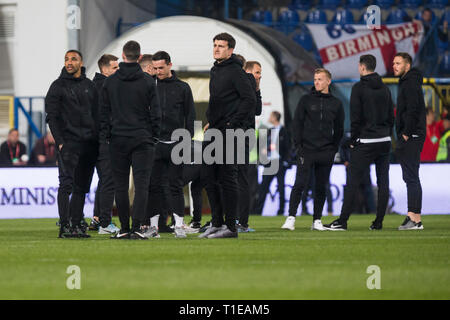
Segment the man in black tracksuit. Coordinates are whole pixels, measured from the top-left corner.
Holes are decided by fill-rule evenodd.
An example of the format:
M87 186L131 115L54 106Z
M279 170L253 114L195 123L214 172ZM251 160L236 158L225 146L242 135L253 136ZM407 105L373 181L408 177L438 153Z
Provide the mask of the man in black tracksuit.
M254 91L241 63L233 53L236 42L232 36L225 32L214 37L214 46L213 53L215 62L210 74L210 100L206 114L208 122L207 128L220 130L224 139L223 153L224 155L223 164L216 163L205 166L208 176L207 191L212 213L212 226L200 237L216 238L237 237L236 222L238 190L237 177L238 170L236 156L232 164L227 163L225 157L227 145L235 147L235 139L229 140L225 138L226 129L245 129L246 121L249 115L255 107L256 100ZM225 214L225 221L226 227L222 228L223 222L223 214Z
M140 57L140 45L134 41L129 41L124 46L122 55L124 62L119 64L119 69L116 73L105 80L102 93L101 129L106 138L110 140L111 161L113 172L116 204L122 229L112 238L119 239L147 239L140 227L144 222L147 206L149 182L153 163L155 141L159 138L161 122L161 113L154 79L149 75L143 72L137 61ZM135 196L133 206L131 231L129 224L130 208L128 191L129 183L130 165L133 169L133 175L135 187Z
M423 77L420 71L415 68L411 68L412 63L412 59L410 55L406 53L397 53L394 59L393 64L394 74L400 77L397 100L397 110L395 123L397 136L396 157L402 168L403 176L407 189L408 211L407 216L398 230L420 230L424 228L421 221L422 197L422 190L419 176L420 156L424 143L426 135L426 111L423 93L422 89Z
M314 210L312 230L324 230L321 221L323 207L326 196L326 188L333 162L343 135L344 111L341 101L332 95L328 90L331 83L331 75L327 69L315 69L314 86L309 93L301 98L297 107L292 125L295 145L298 159L296 179L291 194L289 204L289 216L282 228L285 229L294 230L295 218L302 195L309 182L311 170L314 170L315 182Z
M187 237L183 226L184 209L183 178L183 164L175 165L171 159L171 151L178 141L172 141L172 133L178 129L187 129L192 137L194 136L195 109L192 92L188 84L180 80L177 76L175 72L171 70L172 65L170 56L167 52L159 51L152 56L152 64L158 79L157 88L162 114L160 140L156 147L154 162L150 184L150 199L147 213L151 224L151 229L149 235L158 236L156 232L158 225L159 215L163 214L163 210L167 210L174 216L175 224L175 236L179 238Z
M360 184L368 167L374 162L376 167L378 191L378 198L376 219L372 223L369 230L381 230L389 198L389 156L391 145L391 137L394 120L393 105L389 88L383 84L381 77L374 71L376 67L376 58L372 55L361 55L359 65L359 71L362 79L354 85L352 89L350 101L351 135L349 143L351 149L348 180L344 193L344 201L339 218L330 224L323 226L328 230L346 230L348 220L353 208Z
M111 223L111 215L114 199L114 185L110 157L109 146L103 132L99 137L99 153L96 165L99 180L95 196L94 215L90 228L99 231L99 234L107 234L114 233L119 230ZM118 58L112 55L105 54L98 60L98 65L101 73L96 73L93 80L99 94L99 105L101 105L101 95L104 81L118 70ZM100 130L100 122L97 125Z
M250 199L251 195L249 191L250 190L249 179L250 166L249 153L254 146L249 144L249 142L246 138L245 145L245 164L238 164L238 181L239 191L238 210L237 217L239 221L238 230L240 232L249 232L249 227L248 223L250 208ZM252 88L255 93L256 105L248 115L245 127L245 130L250 130L255 131L255 116L261 115L262 111L262 102L261 93L259 85L261 67L259 63L255 61L249 61L244 64L244 69L250 81ZM252 72L256 68L258 72L258 82ZM256 135L254 132L255 140L256 142Z
M85 228L81 227L85 197L86 193L90 191L90 186L98 152L98 131L96 125L98 114L98 94L94 83L86 77L81 53L75 50L69 50L65 56L65 65L59 78L53 82L45 98L45 108L47 115L46 119L56 142L58 153L57 157L59 172L58 209L60 218L60 228L59 237L88 237Z

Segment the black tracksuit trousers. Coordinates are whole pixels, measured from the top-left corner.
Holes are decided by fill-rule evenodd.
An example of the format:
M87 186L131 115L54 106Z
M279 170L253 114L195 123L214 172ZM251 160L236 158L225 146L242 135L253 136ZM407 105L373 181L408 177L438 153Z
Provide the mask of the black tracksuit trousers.
M159 214L165 218L167 213L173 214L174 213L183 218L184 214L183 173L184 164L176 165L171 162L171 153L175 143L169 144L160 142L156 146L152 174L150 179L149 198L145 224L150 223L150 218L158 214Z
M135 196L132 208L132 231L137 231L144 222L147 206L150 177L152 170L154 151L154 145L150 138L138 137L113 136L110 143L111 163L113 171L115 194L116 203L122 232L130 232L129 220L130 216L130 207L128 191L129 187L130 166L132 166L135 189Z
M98 217L100 222L101 227L106 228L111 222L111 216L114 199L114 181L112 171L110 155L109 144L101 142L99 148L99 153L96 165L99 180L95 196L94 212L94 216Z
M391 142L381 142L377 143L371 143L359 144L351 149L351 155L349 167L349 174L347 184L344 193L344 200L339 221L343 223L346 223L354 208L355 199L365 172L371 163L375 163L377 180L378 192L377 213L375 223L382 223L385 215L389 197L389 154L391 146Z
M407 192L408 212L412 212L417 214L421 214L422 204L422 189L419 176L420 156L424 143L424 139L420 137L410 137L407 142L401 137L397 142L396 153L397 160L400 164L402 169L403 179L406 184Z
M73 141L66 141L63 146L62 150L58 152L59 185L58 194L58 208L61 225L67 225L72 222L72 225L79 225L83 215L83 210L85 202L86 193L89 192L98 152L98 143L94 140L81 142Z
M310 182L311 172L313 170L315 179L314 188L314 209L313 220L321 219L323 207L325 202L327 185L329 181L330 172L333 164L335 153L333 150L323 150L325 151L309 152L305 152L302 158L299 158L298 162L295 182L291 192L289 204L289 215L295 217L303 192L307 189Z

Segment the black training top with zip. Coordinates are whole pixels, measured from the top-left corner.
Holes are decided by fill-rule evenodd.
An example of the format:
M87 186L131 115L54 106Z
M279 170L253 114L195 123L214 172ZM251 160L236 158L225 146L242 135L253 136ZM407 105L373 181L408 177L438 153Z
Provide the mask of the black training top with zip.
M242 62L239 61L234 54L230 58L220 63L216 61L210 72L210 98L208 108L206 112L207 119L209 123L209 127L219 129L234 128L246 128L248 116L255 111L256 99L255 91L252 87L249 78L243 68Z
M172 134L176 129L183 128L187 129L190 133L192 138L194 135L194 122L196 116L192 92L190 86L185 82L179 79L174 71L172 71L172 76L163 80L159 79L157 81L157 90L161 108L162 116L160 140L167 141L171 141Z
M161 124L161 111L156 89L155 80L149 75L143 72L138 63L122 63L119 64L119 70L105 80L102 91L101 122L102 135L108 138L112 135L119 136L150 138L159 139Z
M344 110L341 101L335 97L330 93L326 94L316 91L313 86L311 92L303 96L299 101L292 124L295 146L298 152L307 152L324 151L328 150L337 152L340 141L343 135L344 127Z
M63 68L58 79L52 83L45 98L45 110L47 114L46 118L57 145L65 144L66 140L77 141L98 140L98 130L96 126L99 117L98 94L94 83L86 77L85 68L81 67L81 76L77 78L70 74Z
M397 136L405 135L409 137L415 135L424 138L426 134L426 112L423 92L422 87L423 81L423 77L420 71L415 68L413 68L399 79L399 84L397 102L397 111L395 123L396 125Z
M393 105L390 90L382 81L381 77L376 72L360 77L360 81L353 85L351 93L350 104L351 136L351 142L354 144L358 138L365 139L372 139L388 137L392 134L392 129L394 122L394 118Z

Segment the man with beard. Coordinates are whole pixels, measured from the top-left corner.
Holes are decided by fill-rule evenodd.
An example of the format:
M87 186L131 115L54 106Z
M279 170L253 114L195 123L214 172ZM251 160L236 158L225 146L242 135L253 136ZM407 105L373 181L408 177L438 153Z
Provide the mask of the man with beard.
M225 155L227 147L234 147L235 138L226 139L226 130L245 129L246 119L255 107L256 103L255 93L245 72L242 64L233 53L236 43L235 39L229 33L221 33L214 37L213 55L216 60L210 74L210 100L206 114L208 122L205 130L214 129L219 130L224 138L222 163L215 163L205 166L208 178L207 185L207 190L212 212L212 226L199 237L212 238L238 238L238 233L236 227L236 222L238 191L238 184L237 179L238 169L235 158L232 163L227 163ZM223 217L225 213L225 222Z
M422 198L422 189L419 176L420 156L424 144L426 133L426 111L423 93L422 89L423 77L421 73L418 69L412 67L412 58L408 53L398 52L393 61L393 68L395 76L400 76L398 91L397 102L397 111L395 123L397 134L397 139L396 156L401 166L404 180L407 188L408 214L398 230L422 230L423 226L421 220Z
M58 153L59 181L58 198L58 208L60 219L60 229L59 238L80 237L89 237L81 223L86 193L89 191L93 173L98 154L98 132L95 121L98 117L98 94L94 83L86 77L82 54L75 50L69 50L65 55L65 66L62 70L59 78L53 82L45 98L45 108L47 115L46 119L56 142Z

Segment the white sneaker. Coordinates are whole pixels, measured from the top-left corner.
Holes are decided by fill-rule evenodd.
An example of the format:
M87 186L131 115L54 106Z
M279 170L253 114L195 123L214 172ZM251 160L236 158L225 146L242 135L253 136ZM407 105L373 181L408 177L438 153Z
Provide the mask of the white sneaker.
M295 230L295 217L291 216L288 216L285 222L281 228L293 231Z
M188 234L194 234L199 232L199 228L191 228L193 227L186 225L184 222L182 227L183 227L187 235Z
M324 228L322 223L320 219L317 219L316 221L315 219L312 225L311 230L325 231L326 229Z
M119 232L121 230L115 226L115 225L111 223L111 224L104 228L100 226L99 229L98 234L104 235L105 234L114 234Z
M186 237L186 232L184 228L182 227L175 227L174 229L175 237L178 238L186 238L187 236Z

